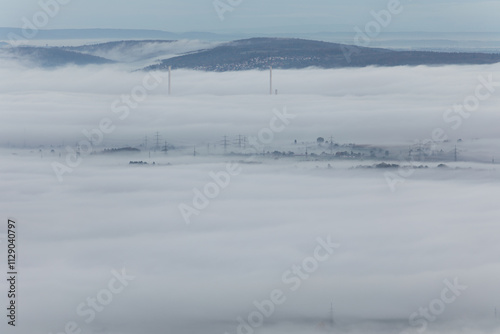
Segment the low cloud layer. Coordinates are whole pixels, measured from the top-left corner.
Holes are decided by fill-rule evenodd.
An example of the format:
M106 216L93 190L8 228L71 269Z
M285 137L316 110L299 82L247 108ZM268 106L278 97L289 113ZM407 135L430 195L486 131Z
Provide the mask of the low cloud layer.
M2 77L11 78L1 82L2 104L0 143L7 145L36 147L40 145L59 145L77 142L82 138L81 131L98 127L100 120L105 117L113 120L117 130L103 139L106 146L139 145L146 135L152 137L158 131L164 139L177 144L193 145L219 142L223 136L253 135L269 123L274 108L287 110L298 117L292 125L274 139L288 143L296 139L300 142L314 142L318 136L332 137L338 142L364 144L412 144L416 140L431 139L434 128L440 128L450 140L498 140L496 125L499 116L495 112L499 97L497 66L472 66L372 68L331 70L275 71L274 86L278 91L279 96L269 96L269 73L260 71L221 73L209 73L177 70L172 73L172 95L168 96L167 73L158 71L155 78L144 72L127 73L113 67L103 68L98 67L68 68L53 71L27 70L13 63L0 69ZM470 112L453 110L454 105L463 106L482 83L480 76L484 81L492 80L491 93ZM159 80L158 86L136 101L130 96L143 86L145 78L152 83ZM129 110L127 118L121 121L122 111L124 106ZM483 86L481 93L488 93ZM126 105L126 98L133 100Z
M4 216L15 217L19 223L20 276L19 331L33 333L63 333L66 326L76 326L85 333L189 333L238 334L239 316L247 324L259 305L279 290L283 294L261 326L240 327L241 333L340 332L363 333L414 332L425 327L426 333L498 333L498 319L494 319L494 306L500 305L497 279L500 273L497 235L499 180L497 167L488 160L498 151L498 105L500 86L456 129L442 118L446 110L474 95L482 77L500 81L498 66L460 67L375 68L336 70L275 71L275 85L280 95L268 96L268 72L212 73L173 71L172 96L168 96L165 76L161 83L121 121L111 107L144 83L145 72L126 73L117 68L67 68L51 71L22 68L13 63L0 68L0 97L2 111L0 115L0 209ZM431 168L402 173L395 189L390 190L385 169L349 169L359 164L371 165L372 161L308 161L304 158L274 160L257 157L253 164L236 157L204 154L206 143L220 147L222 136L252 135L269 126L274 111L284 109L297 117L263 149L278 149L315 144L317 136L333 136L337 142L406 147L431 136L434 129L443 128L453 146L462 138L462 154L476 161L448 162L451 168L436 168L437 163L427 163ZM60 182L53 171L53 162L65 162L64 147L85 139L82 130L96 128L104 117L111 119L116 127L96 149L142 144L146 134L151 142L155 132L185 150L112 156L90 155ZM178 205L194 206L193 201L232 160L242 170L186 224ZM316 249L329 240L340 245L329 254L327 248ZM2 226L0 248L6 249L5 230ZM148 161L149 165L129 165L130 160ZM330 329L332 303L336 325ZM298 275L293 266L310 268ZM188 156L197 144L198 156Z
M316 330L330 321L329 311L332 301L337 325L360 333L370 320L374 331L421 328L408 322L409 316L440 298L446 279L466 287L428 327L433 330L475 325L486 332L494 325L493 308L497 303L499 266L497 261L498 245L495 235L498 213L496 203L499 187L497 170L475 165L473 170L452 171L431 169L417 172L391 193L382 171L346 170L341 164L327 170L326 163L304 162L277 164L266 160L263 165L244 165L241 174L232 178L228 187L186 226L178 207L182 202L191 205L196 189L202 189L211 180L209 173L225 170L224 161L199 164L182 158L154 157L158 166L129 166L127 158L89 158L60 184L50 168L50 161L33 155L12 156L2 151L2 212L15 216L19 223L20 268L22 281L20 300L23 317L19 319L20 327L34 334L60 331L67 322L74 321L88 332L161 333L166 329L187 332L203 330L213 333L236 333L238 315L245 318L255 310L254 302L263 302L276 288L284 292L286 299L267 320L261 332ZM113 269L122 269L136 278L87 324L88 316L77 312L78 306L107 288ZM296 274L285 273L314 255L319 238L341 245L305 279Z
M130 63L134 63L134 67L147 66L143 64L153 64L158 61L187 53L211 48L216 46L220 43L214 43L195 40L179 40L177 41L125 41L108 44L99 43L96 45L87 45L69 49L80 52L108 59L119 62Z

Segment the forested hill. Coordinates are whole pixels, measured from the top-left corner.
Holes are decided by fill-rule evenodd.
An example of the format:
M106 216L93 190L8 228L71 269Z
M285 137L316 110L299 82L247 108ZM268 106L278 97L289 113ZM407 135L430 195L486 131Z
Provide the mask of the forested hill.
M375 66L430 65L477 64L490 64L500 62L500 54L466 53L451 53L416 51L396 51L385 49L350 46L341 44L299 39L279 38L254 38L230 42L214 48L163 60L158 64L147 67L146 70L166 69L170 66L177 68L184 68L209 71L235 71L267 68L271 66L284 69L296 69L309 67L330 68Z

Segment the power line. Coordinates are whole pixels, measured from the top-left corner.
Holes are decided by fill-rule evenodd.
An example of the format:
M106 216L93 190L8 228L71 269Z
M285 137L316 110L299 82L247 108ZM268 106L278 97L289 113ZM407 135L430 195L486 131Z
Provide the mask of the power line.
M239 147L240 149L242 148L246 148L247 138L247 137L240 134L238 137L233 140L234 145Z

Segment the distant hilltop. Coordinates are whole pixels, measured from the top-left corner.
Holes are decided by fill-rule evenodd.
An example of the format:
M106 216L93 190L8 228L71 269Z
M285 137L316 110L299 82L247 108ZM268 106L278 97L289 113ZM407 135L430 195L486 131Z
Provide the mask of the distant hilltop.
M164 70L171 66L175 68L183 68L208 71L233 71L259 69L264 69L270 66L283 69L298 69L310 67L331 68L377 66L406 66L429 65L458 65L491 64L500 62L500 54L438 52L420 51L396 51L379 48L373 48L301 39L279 38L254 38L229 42L211 49L205 50L164 60L160 64L149 66L145 70Z
M272 67L278 69L301 69L311 67L327 69L351 67L382 66L406 66L475 65L500 63L500 53L409 51L398 51L381 48L361 47L343 44L304 39L288 38L265 38L254 38L224 42L215 42L195 40L169 40L165 39L147 40L124 40L78 46L64 47L19 46L5 45L0 48L0 58L4 58L27 63L41 67L54 67L70 65L95 65L106 66L112 64L126 64L132 70L166 70L170 67L177 69L186 69L221 72L228 71L260 70Z

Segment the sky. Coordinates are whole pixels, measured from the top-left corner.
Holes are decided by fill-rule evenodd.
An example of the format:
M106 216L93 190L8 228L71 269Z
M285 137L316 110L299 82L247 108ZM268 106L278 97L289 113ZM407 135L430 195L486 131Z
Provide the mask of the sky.
M363 28L374 19L371 13L386 10L391 2L387 0L362 0L350 1L328 0L313 0L305 2L301 0L274 1L256 0L232 1L233 5L227 5L227 0L220 0L226 8L220 16L217 12L213 0L146 0L142 1L102 0L71 0L63 5L57 5L56 13L43 27L47 29L92 28L153 29L177 32L192 31L203 31L240 33L251 32L286 32L290 33L328 31L337 31L352 32L355 26ZM392 14L384 31L393 32L500 32L500 22L497 14L500 10L500 3L496 1L470 0L423 0L419 1L401 0L398 13ZM0 26L22 28L25 23L24 18L32 22L37 13L42 10L39 0L8 1L1 0ZM51 4L47 8L55 9L54 0L42 0L40 3Z

